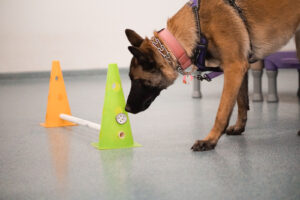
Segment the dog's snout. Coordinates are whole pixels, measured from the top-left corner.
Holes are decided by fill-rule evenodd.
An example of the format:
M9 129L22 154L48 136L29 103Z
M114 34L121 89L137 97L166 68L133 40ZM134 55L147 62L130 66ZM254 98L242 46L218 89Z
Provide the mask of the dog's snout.
M131 107L127 104L126 103L125 111L130 112L131 112Z

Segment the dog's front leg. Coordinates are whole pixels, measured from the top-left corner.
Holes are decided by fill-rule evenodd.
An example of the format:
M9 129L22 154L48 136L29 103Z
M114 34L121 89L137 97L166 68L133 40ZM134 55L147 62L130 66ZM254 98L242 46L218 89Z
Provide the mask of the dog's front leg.
M197 140L193 146L192 145L192 150L197 151L204 151L214 149L220 137L224 132L228 125L229 119L234 106L242 83L245 75L248 69L248 61L237 61L233 63L227 62L223 62L224 78L224 85L220 103L219 107L213 128L207 136L202 140Z
M243 80L242 84L239 91L237 99L238 109L238 117L235 125L233 125L227 128L226 131L227 135L241 135L243 131L244 132L247 120L247 113L249 109L248 87L248 73L246 73Z

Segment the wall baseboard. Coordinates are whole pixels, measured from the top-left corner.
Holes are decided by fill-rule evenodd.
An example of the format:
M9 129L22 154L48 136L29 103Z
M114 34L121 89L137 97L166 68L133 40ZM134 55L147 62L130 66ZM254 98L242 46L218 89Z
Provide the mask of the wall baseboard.
M43 78L49 78L50 75L50 71L43 71L39 72L27 72L7 73L0 73L0 80L18 79ZM64 77L81 76L87 76L102 75L106 75L107 71L107 69L90 69L86 70L63 70L63 75ZM129 69L127 68L119 68L119 72L122 74L125 74L129 72Z

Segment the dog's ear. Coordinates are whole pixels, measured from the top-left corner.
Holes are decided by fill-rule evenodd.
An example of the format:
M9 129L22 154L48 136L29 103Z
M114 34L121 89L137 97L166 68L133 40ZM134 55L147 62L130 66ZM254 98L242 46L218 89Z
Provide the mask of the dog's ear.
M137 58L138 62L141 64L146 63L148 61L147 57L138 47L130 46L128 48L131 53L132 53L135 58Z
M140 63L142 67L144 70L153 70L155 67L154 60L151 58L152 57L144 53L141 49L137 47L129 46L128 48L129 50L138 61L139 65Z
M126 28L125 33L130 43L135 47L139 47L142 43L144 39L140 36L134 31L129 29L127 29Z

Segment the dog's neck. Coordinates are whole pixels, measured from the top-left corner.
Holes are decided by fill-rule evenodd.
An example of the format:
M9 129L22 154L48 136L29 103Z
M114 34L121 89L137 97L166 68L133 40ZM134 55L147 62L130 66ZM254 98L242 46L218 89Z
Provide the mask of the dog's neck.
M188 5L187 4L177 12L173 17L168 20L167 25L167 29L169 30L182 46L185 50L188 56L190 57L193 55L193 51L196 45L198 40L196 23L195 21L194 14L192 8Z
M196 46L198 41L198 37L196 23L193 11L190 6L186 4L186 5L179 10L176 14L167 21L167 28L169 31L176 39L181 45L184 49L189 57L193 57L193 52ZM165 66L171 66L169 67L162 67L161 69L165 75L170 80L170 84L174 82L178 75L177 66L178 66L178 62L175 56L171 53L171 59L172 57L171 63L165 60ZM160 42L163 43L166 48L171 52L166 44L160 38ZM154 37L159 38L158 32L154 32ZM155 51L161 51L156 48Z
M187 54L187 56L191 58L193 56L194 50L196 46L198 41L198 37L196 23L194 14L192 8L188 5L187 4L179 10L176 14L167 21L167 28L169 32L173 35L180 44L184 50ZM159 38L160 40L168 50L171 54L171 59L172 57L171 63L169 62L170 66L172 66L173 70L176 71L178 64L178 60L170 49L159 36L158 32L154 32L154 37ZM159 48L157 50L161 51Z

